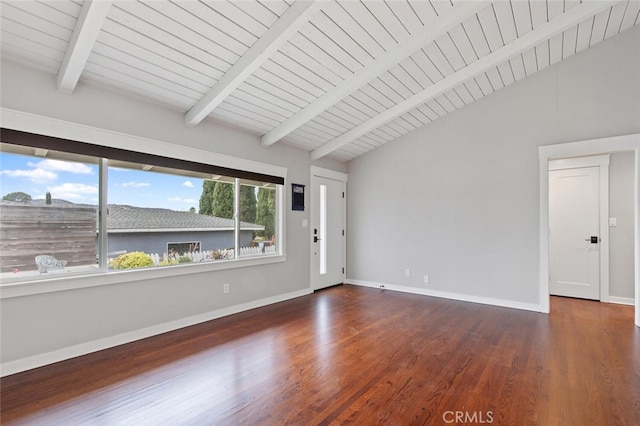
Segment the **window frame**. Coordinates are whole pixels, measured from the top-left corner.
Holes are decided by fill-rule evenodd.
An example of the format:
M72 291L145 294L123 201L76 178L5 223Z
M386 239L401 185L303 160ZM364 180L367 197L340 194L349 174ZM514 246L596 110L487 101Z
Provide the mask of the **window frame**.
M166 253L167 252L168 254L170 250L171 250L169 246L172 245L192 244L197 244L198 249L194 251L201 251L201 247L202 247L201 241L169 241L166 243L167 247Z
M137 153L160 152L166 153L167 158L192 163L208 165L215 168L245 172L254 179L264 176L277 177L282 181L276 185L276 231L280 238L277 253L264 256L242 256L222 261L149 268L111 271L101 268L96 270L76 273L55 274L50 277L27 277L6 283L0 283L0 299L74 289L116 284L159 278L178 276L275 263L286 261L286 243L284 189L287 178L287 168L257 161L224 155L189 147L180 146L161 141L126 134L9 109L1 107L2 121L2 131L11 130L76 142L84 143L132 152L130 147L135 146ZM105 198L105 203L99 203L106 208L106 191L101 191L100 196ZM106 166L99 176L106 181ZM100 242L99 253L102 247L107 242ZM2 137L3 142L14 143Z

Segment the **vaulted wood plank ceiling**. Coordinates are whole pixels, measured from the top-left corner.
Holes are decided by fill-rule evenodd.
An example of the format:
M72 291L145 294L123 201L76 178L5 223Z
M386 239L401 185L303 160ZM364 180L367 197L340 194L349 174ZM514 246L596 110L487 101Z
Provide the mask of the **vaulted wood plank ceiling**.
M186 126L195 126L208 116L260 135L265 147L279 142L307 150L314 159L326 156L348 161L462 107L639 24L640 0L508 0L486 1L432 0L297 1L291 0L195 1L22 0L1 2L2 59L13 58L57 75L58 89L72 93L79 82L86 81L134 93L184 111Z

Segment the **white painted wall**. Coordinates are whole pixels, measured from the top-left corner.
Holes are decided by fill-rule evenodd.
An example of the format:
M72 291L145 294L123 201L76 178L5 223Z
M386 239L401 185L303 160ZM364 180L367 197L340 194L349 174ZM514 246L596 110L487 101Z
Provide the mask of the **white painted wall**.
M400 138L349 163L348 228L348 279L354 282L390 284L425 293L461 296L468 299L503 300L505 305L530 304L539 306L539 181L538 146L640 132L640 28L636 27ZM430 284L423 283L423 274L430 274ZM412 277L405 277L405 268L412 268Z
M634 251L634 210L633 201L635 156L633 152L612 153L610 160L610 217L616 217L617 227L609 227L609 234L610 280L609 284L610 296L629 299L634 299L634 263L633 259Z
M194 128L185 127L183 114L149 102L81 83L72 96L57 92L55 76L26 68L16 63L2 60L2 106L8 108L175 144L171 149L156 154L170 156L186 146L289 168L285 194L287 262L266 265L156 279L4 299L0 300L0 311L2 343L0 353L3 375L166 329L265 302L309 292L309 247L308 228L302 228L302 219L309 220L309 212L291 212L290 182L309 185L311 163L308 153L279 144L269 148L262 148L258 136L206 121ZM326 159L312 164L346 172L346 164ZM222 291L222 283L229 283L231 292L224 296Z

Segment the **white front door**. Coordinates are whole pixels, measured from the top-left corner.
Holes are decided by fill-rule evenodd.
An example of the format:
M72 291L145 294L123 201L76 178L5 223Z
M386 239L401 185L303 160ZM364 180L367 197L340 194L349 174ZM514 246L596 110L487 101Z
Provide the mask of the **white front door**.
M549 172L549 242L550 294L555 295L600 300L600 235L599 228L600 196L599 167L575 168L577 169L555 170Z
M312 192L311 215L311 283L314 290L343 283L345 275L344 264L344 202L345 182L312 174L311 181Z

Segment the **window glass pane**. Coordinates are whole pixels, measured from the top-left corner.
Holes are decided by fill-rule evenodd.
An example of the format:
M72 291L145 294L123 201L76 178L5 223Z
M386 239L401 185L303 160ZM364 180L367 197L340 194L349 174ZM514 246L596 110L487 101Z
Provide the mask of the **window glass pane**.
M205 237L199 239L202 243L202 247L209 259L216 260L233 259L235 255L235 222L234 218L235 212L234 204L235 198L235 188L234 179L217 177L217 180L204 180L200 185L198 203L198 214L207 221L208 233Z
M124 269L216 261L234 258L234 180L216 175L216 181L201 173L164 168L160 169L142 165L110 162L108 185L108 237L109 267L115 269Z
M99 173L97 159L53 151L2 144L0 155L0 192L2 196L0 203L0 271L3 279L36 277L46 275L94 270L98 268L98 253L97 249Z
M322 184L321 183L320 188L320 225L319 223L320 230L319 235L320 249L320 275L325 275L327 272L327 240L326 242L327 234L327 186Z
M273 254L277 253L276 216L276 185L262 182L242 180L240 191L240 218L241 222L240 255L243 256Z

